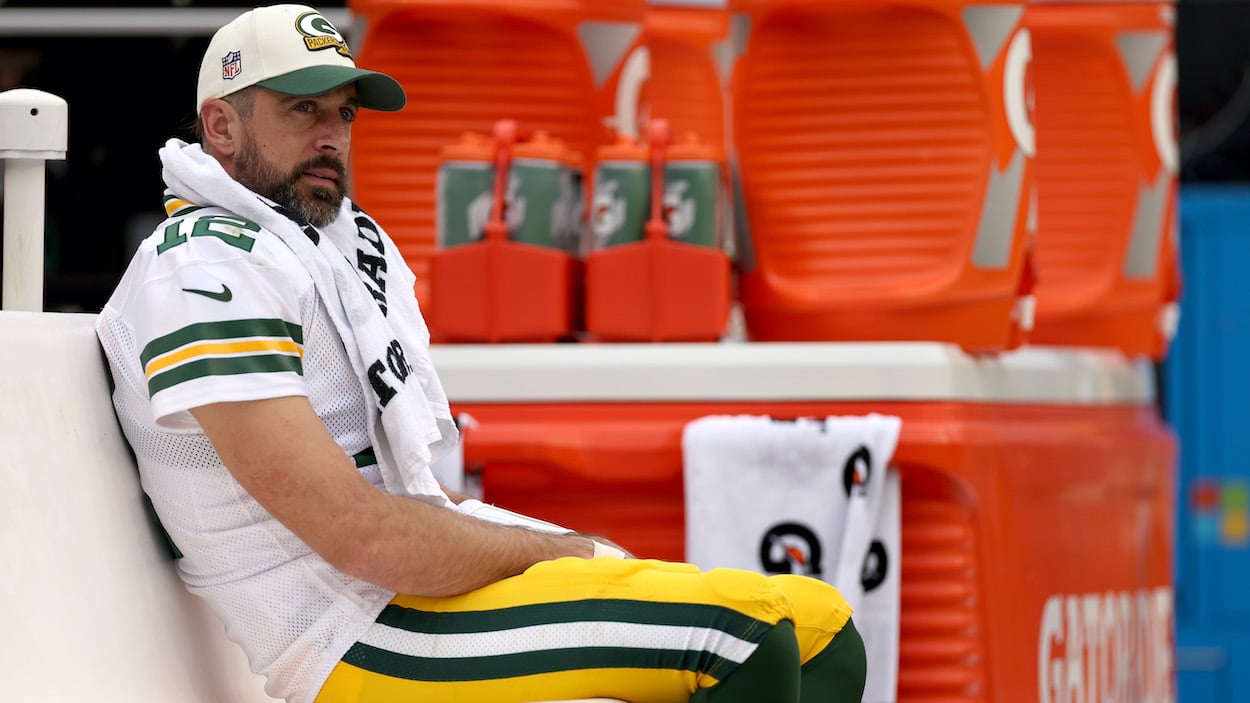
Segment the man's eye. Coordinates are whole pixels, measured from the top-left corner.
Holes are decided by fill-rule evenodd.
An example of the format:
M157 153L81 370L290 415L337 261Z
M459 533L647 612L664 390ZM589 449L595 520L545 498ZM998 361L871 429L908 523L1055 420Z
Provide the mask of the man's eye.
M295 110L303 112L311 112L315 110L315 106L310 102L300 102L302 103L297 103L294 107Z
M341 115L345 122L350 122L354 121L357 115L357 111L352 109L341 109Z

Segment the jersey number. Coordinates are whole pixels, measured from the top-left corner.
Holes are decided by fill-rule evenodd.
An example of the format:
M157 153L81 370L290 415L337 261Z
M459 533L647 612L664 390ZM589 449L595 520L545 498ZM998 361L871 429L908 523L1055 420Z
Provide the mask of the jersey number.
M189 236L194 237L210 236L215 237L228 244L248 252L252 250L256 239L248 235L244 231L259 232L261 228L251 221L241 218L225 216L209 216L195 219ZM169 224L164 231L164 240L157 248L158 255L187 241L187 235L180 232L186 220Z

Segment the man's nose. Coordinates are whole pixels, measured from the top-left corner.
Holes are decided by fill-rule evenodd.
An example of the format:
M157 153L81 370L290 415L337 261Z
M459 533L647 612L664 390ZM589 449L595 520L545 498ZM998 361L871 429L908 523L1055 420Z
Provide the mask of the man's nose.
M317 146L318 151L332 151L345 154L350 144L350 124L337 115L325 115L318 125Z

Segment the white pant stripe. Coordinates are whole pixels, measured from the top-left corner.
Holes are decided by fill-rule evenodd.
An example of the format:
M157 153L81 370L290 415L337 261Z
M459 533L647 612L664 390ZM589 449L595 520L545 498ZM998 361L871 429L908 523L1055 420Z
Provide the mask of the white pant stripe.
M712 628L705 628L617 622L584 621L580 622L538 625L481 633L431 634L413 632L376 623L366 632L359 642L381 649L410 656L434 658L483 657L568 648L601 647L707 651L740 664L754 652L757 645Z

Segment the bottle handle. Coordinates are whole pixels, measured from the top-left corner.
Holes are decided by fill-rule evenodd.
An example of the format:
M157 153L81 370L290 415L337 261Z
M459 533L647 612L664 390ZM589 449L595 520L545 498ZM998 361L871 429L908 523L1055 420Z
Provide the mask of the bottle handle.
M519 126L516 120L502 119L494 124L493 135L495 150L495 180L493 186L491 209L491 215L485 227L485 240L506 240L508 236L506 217L506 196L513 146L518 138Z
M645 240L668 240L669 229L664 210L664 166L667 146L671 140L672 131L669 121L663 118L653 118L648 125L647 137L650 151L651 191L650 196L651 208L650 217L644 226Z

